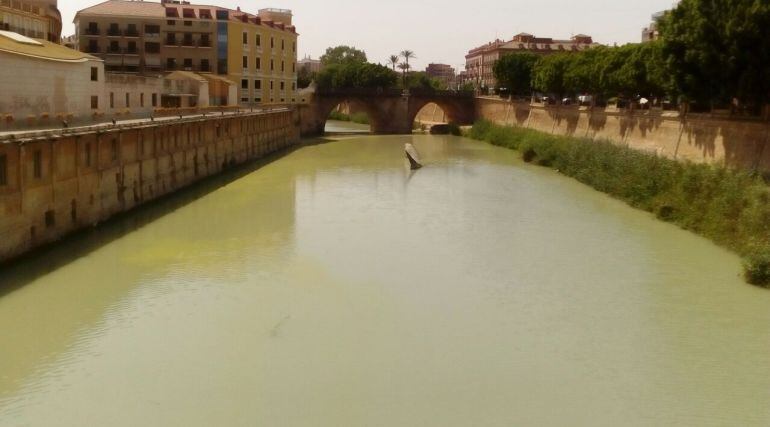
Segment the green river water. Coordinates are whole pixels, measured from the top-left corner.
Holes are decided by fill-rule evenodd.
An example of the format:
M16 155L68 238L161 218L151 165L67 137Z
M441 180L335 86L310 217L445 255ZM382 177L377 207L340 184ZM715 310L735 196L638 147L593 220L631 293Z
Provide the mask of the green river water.
M739 258L699 237L666 224L550 170L523 164L514 152L460 137L418 136L357 136L309 144L261 164L219 177L70 240L0 272L0 426L770 426L770 293L743 283ZM416 172L409 171L403 153L404 142L413 142L427 166Z

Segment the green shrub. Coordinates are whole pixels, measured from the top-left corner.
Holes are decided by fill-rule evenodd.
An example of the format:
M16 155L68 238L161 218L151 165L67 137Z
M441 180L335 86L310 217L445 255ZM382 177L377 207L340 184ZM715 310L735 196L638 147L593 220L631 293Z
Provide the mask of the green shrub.
M673 223L704 236L739 253L745 258L745 274L748 282L770 287L770 190L761 175L741 170L734 170L708 165L679 162L607 142L550 135L528 129L500 126L487 121L479 121L466 133L469 137L503 147L520 150L525 161L558 169L562 173L596 189L624 201L632 206L655 214L659 219Z

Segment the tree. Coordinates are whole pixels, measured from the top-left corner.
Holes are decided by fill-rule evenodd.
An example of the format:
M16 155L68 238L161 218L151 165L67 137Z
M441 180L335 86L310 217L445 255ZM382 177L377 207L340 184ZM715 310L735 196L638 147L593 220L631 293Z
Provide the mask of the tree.
M334 64L327 67L320 72L317 77L317 83L320 89L366 88L378 88L387 89L395 86L398 80L398 75L389 68L381 65L364 62L357 62L352 61L342 64Z
M520 95L531 94L532 88L533 69L539 58L537 55L529 53L516 53L504 56L496 62L493 68L493 72L498 83L499 87L508 89L513 94Z
M327 49L325 54L321 56L320 60L321 60L323 66L328 66L338 64L342 64L350 62L356 62L363 63L367 62L367 58L366 53L353 47L341 45L336 47L331 47Z
M397 55L392 55L388 58L388 62L391 66L393 71L396 71L396 68L399 62L399 56Z
M311 72L308 66L303 66L299 68L297 75L297 85L299 89L303 89L309 87L312 82L316 77L316 73Z
M396 67L402 71L402 85L404 88L408 88L407 83L407 76L411 67L408 63L401 63Z
M770 26L770 2L762 0L682 0L676 7L665 15L660 23L664 54L676 89L688 99L694 100L701 104L726 103L735 97L751 105L758 107L768 102L770 98L770 43L767 31Z
M533 82L533 86L538 90L545 93L555 95L561 100L567 91L565 79L566 72L569 67L572 60L572 54L566 53L560 53L540 58L534 69Z
M399 66L403 71L403 77L404 87L408 89L407 82L407 74L411 68L410 63L409 65L409 60L416 57L414 52L410 50L403 50L399 55L404 58L405 62L403 68Z

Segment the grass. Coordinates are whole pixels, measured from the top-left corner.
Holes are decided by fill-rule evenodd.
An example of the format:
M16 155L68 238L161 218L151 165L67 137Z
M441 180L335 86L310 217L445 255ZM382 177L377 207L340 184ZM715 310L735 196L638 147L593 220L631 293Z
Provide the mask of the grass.
M754 172L686 162L680 162L609 143L552 135L528 129L501 126L485 121L478 121L467 133L468 137L504 147L520 151L525 161L556 169L561 173L621 200L632 206L655 214L658 218L699 234L741 255L744 259L744 277L750 283L770 289L770 189L762 177Z
M369 117L364 113L354 113L350 115L333 110L329 117L330 120L334 120L351 122L361 124L370 124Z

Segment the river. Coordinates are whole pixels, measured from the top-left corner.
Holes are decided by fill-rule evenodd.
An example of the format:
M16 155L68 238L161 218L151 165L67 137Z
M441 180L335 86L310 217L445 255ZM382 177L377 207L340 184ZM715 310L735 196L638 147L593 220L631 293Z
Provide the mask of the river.
M550 170L522 163L515 152L456 137L416 136L358 136L313 142L254 166L219 177L81 235L0 272L0 425L5 426L670 426L770 426L770 292L744 284L738 257L699 237L666 224ZM404 142L414 142L427 167L409 172L403 154Z

